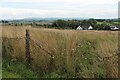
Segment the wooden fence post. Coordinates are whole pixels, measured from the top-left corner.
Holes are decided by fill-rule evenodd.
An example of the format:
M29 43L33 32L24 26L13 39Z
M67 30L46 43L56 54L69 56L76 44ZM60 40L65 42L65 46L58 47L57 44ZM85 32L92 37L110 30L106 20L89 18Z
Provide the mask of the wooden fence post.
M29 67L31 67L31 62L30 49L30 36L29 31L30 30L26 29L26 62Z

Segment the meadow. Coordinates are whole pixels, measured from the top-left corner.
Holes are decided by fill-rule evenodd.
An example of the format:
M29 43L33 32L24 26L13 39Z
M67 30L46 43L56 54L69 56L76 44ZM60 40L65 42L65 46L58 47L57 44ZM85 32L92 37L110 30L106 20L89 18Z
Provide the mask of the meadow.
M10 76L13 75L13 77L21 78L22 77L26 77L25 74L27 74L27 78L35 77L52 78L103 78L108 77L117 78L118 76L118 62L117 64L118 59L117 55L114 54L118 53L118 31L106 31L100 30L102 31L92 30L61 30L57 29L37 28L33 28L30 26L25 26L21 27L17 26L18 27L6 26L2 26L2 32L3 46L2 44L3 49L2 53L3 59L3 77L5 78ZM30 33L30 37L34 42L31 41L30 42L30 51L32 63L30 71L24 66L25 62L25 39L26 29L29 29ZM19 62L24 67L19 67L19 64L13 64L13 63ZM27 72L23 74L22 72L15 72L18 71L23 70ZM14 76L16 75L12 73L20 73L20 75ZM37 45L33 43L36 42L39 46L40 44L41 48L37 46ZM12 63L14 66L9 67L10 65L8 64ZM52 61L50 55L52 55ZM15 66L17 66L15 70L14 67ZM9 71L10 75L7 75ZM17 70L17 67L18 67L19 70ZM20 68L24 68L25 69L20 69ZM36 76L31 76L31 75L35 75ZM46 53L49 52L50 54ZM114 55L116 56L111 56ZM31 74L30 76L28 75Z

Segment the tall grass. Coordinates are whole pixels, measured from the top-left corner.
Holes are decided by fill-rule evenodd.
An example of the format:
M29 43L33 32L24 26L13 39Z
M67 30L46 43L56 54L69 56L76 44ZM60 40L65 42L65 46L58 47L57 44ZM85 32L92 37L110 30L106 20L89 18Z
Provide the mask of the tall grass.
M30 29L30 33L31 39L35 41L38 44L42 46L42 48L43 48L49 52L54 56L54 58L52 62L53 64L51 65L50 55L48 54L43 50L38 47L32 43L30 43L31 45L31 55L33 60L32 61L32 68L35 70L39 70L41 73L41 77L66 77L71 77L69 78L78 77L88 78L101 77L105 77L105 72L104 63L105 62L101 61L103 57L110 56L116 53L117 49L118 40L117 37L117 32L111 31L87 31L67 30L47 29L32 28L28 28ZM16 58L24 60L25 58L25 40L23 39L19 41L15 40L11 40L7 39L4 43L5 52L4 50L5 57L8 56L8 57L11 56L11 58ZM5 27L3 31L3 37L18 37L22 35L25 35L25 29L27 28L19 28L9 27ZM106 63L108 64L115 68L113 70L112 68L111 76L113 77L117 77L117 58L113 58L116 59L111 62L115 61L115 65L114 63ZM111 67L109 67L107 68L111 70ZM10 50L13 50L11 53ZM52 70L51 68L52 66Z

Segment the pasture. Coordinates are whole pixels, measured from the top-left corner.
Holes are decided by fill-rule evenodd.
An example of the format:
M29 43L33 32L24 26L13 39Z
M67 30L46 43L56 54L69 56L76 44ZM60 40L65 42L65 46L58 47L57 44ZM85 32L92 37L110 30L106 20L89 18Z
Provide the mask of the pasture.
M49 78L71 78L75 77L82 78L101 78L110 77L114 78L118 77L118 62L117 64L118 57L115 55L118 51L118 32L116 31L111 31L83 30L63 30L55 29L37 28L33 28L29 26L24 27L26 26L21 27L17 26L18 27L6 26L2 26L1 29L2 27L3 50L2 54L4 59L8 58L10 62L14 60L19 61L25 63L25 39L26 29L29 29L30 33L30 38L35 42L30 41L30 52L32 60L31 70L36 72L37 71L39 75L38 77ZM50 55L46 52L49 52L53 57L52 61ZM36 45L37 44L41 46L41 48ZM36 42L36 44L33 43Z

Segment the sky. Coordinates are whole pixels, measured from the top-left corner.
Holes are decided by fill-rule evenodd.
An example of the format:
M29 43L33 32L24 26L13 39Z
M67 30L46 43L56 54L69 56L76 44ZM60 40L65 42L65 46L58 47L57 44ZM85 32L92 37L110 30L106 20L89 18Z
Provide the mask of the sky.
M55 18L53 17L64 18L107 18L105 19L113 18L117 18L118 16L118 4L119 0L0 0L0 19L21 19L31 17L49 18Z

